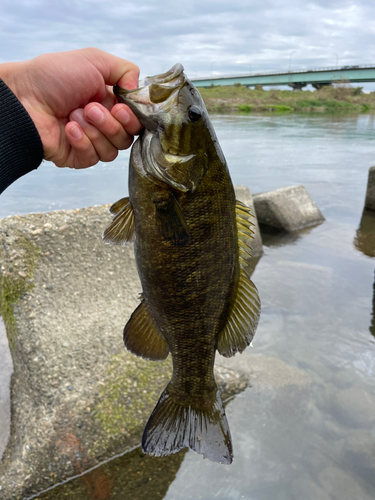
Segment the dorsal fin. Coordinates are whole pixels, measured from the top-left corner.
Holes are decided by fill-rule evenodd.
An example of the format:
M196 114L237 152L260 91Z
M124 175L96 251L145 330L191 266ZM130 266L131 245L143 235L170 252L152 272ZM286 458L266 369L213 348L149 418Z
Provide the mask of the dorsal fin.
M252 215L250 209L237 200L236 206L237 230L238 234L240 273L236 297L231 307L227 321L219 336L218 347L219 353L226 357L230 357L236 354L236 352L242 352L251 342L256 330L260 314L260 301L257 289L244 269L247 265L246 261L251 255L251 250L247 242L252 236L253 232L249 226L254 225L247 219Z
M102 238L105 242L118 245L125 245L133 241L134 237L134 214L132 205L128 198L123 198L111 206L110 211L115 214L116 214L111 223L104 232Z
M147 311L144 300L142 301L132 314L124 330L124 342L127 349L134 354L145 359L159 361L163 360L168 356L169 350L167 343Z

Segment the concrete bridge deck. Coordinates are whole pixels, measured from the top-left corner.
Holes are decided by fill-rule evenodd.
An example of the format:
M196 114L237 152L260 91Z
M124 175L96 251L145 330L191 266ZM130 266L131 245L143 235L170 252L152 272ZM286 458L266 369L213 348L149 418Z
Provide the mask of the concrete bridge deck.
M327 85L344 81L352 83L356 83L375 82L375 64L371 65L351 66L346 66L339 68L323 68L283 72L268 72L229 76L192 78L192 81L196 87L208 87L212 85L227 85L242 84L248 86L254 86L258 85L267 86L272 86L287 85L296 88L301 88L309 84L317 88Z

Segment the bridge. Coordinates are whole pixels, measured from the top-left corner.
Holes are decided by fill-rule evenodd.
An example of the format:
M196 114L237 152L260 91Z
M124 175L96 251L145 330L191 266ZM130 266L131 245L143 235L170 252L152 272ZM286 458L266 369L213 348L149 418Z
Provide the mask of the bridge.
M300 89L309 84L318 89L330 84L342 82L355 83L375 82L375 65L362 65L360 66L344 66L340 68L323 68L282 72L270 72L254 73L243 75L212 77L192 78L191 80L196 87L205 87L221 85L231 85L240 84L248 86L254 86L258 85L265 86L276 86L287 85L296 90Z

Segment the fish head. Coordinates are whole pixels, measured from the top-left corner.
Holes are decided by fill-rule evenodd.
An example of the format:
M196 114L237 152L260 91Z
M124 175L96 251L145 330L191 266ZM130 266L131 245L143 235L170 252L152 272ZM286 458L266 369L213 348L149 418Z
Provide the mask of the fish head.
M114 86L114 92L120 102L127 104L145 127L142 139L142 162L148 176L157 183L165 183L174 189L184 192L194 192L207 170L209 162L209 151L215 141L213 130L203 101L198 91L183 72L184 68L181 64L177 64L164 74L146 78L142 87L130 91Z

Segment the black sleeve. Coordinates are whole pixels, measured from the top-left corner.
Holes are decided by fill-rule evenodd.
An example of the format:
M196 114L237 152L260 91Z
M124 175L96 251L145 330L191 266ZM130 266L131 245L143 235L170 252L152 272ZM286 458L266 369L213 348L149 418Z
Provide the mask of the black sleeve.
M43 159L43 145L37 130L32 120L26 110L17 98L0 78L0 193L2 193L9 185L22 176L39 166Z

